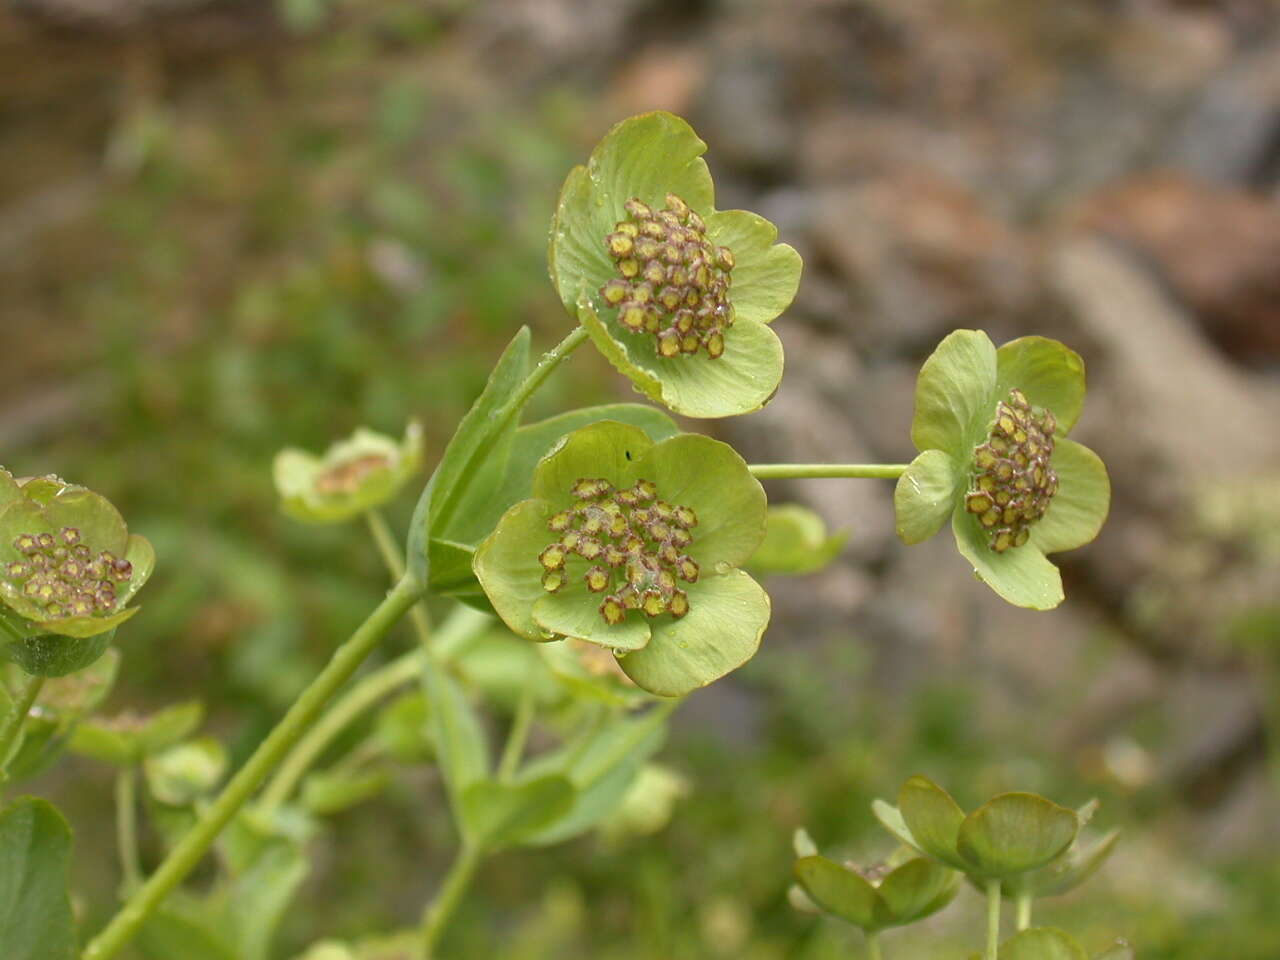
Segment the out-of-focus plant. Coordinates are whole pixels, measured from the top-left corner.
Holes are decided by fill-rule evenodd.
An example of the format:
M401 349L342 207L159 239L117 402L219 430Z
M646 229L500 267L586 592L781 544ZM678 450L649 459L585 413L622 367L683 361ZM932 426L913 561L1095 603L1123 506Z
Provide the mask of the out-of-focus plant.
M948 905L962 876L987 893L987 960L1089 960L1082 947L1063 930L1031 926L1033 899L1072 890L1095 872L1113 849L1119 833L1113 831L1084 850L1076 844L1081 829L1091 818L1098 804L1094 800L1075 812L1031 793L1003 793L966 814L948 793L924 776L909 777L899 792L897 807L878 799L871 805L876 818L903 845L885 865L865 872L821 857L807 834L800 830L794 841L797 857L793 872L801 888L793 893L792 902L801 909L816 907L859 927L866 933L870 958L880 959L879 933L883 928L913 923ZM1016 936L1000 942L1000 909L1003 895L1017 902ZM1119 946L1097 958L1124 956Z

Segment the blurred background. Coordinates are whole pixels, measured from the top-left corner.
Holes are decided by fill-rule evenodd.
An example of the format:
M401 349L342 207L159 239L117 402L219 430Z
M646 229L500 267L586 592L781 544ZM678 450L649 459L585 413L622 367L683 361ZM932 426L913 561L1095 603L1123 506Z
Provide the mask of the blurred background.
M776 326L788 352L780 394L756 416L696 425L737 445L749 460L907 461L914 371L953 327L984 327L997 342L1032 332L1062 338L1086 356L1092 389L1077 435L1107 461L1115 488L1111 519L1097 543L1061 558L1069 600L1051 615L1014 611L974 581L947 537L907 550L894 539L890 484L867 480L775 483L770 496L806 503L853 536L838 562L820 575L773 583L775 622L754 662L687 702L663 759L689 784L669 826L652 836L505 854L486 866L448 941L451 957L830 958L857 955L858 935L787 905L791 831L805 824L822 847L873 860L893 846L867 808L915 772L929 773L968 806L1001 789L1034 789L1073 806L1100 796L1099 825L1124 827L1122 845L1099 877L1073 895L1038 907L1037 920L1070 928L1093 951L1124 934L1143 958L1280 957L1280 357L1280 6L1268 0L609 0L6 0L0 15L0 459L17 474L54 472L106 493L157 546L161 564L122 640L124 670L110 708L150 709L189 696L206 701L210 728L242 759L382 591L384 573L358 528L300 528L277 513L269 461L285 443L317 449L362 423L395 435L417 415L434 458L519 323L548 347L568 326L544 271L546 227L563 175L618 118L658 106L684 114L707 142L721 209L743 205L769 216L806 260L799 299ZM335 820L278 946L286 958L321 936L354 936L410 923L447 865L454 843L434 776L428 770ZM76 830L78 907L96 927L115 902L110 771L70 759L33 787L64 807ZM885 936L889 955L961 958L978 941L976 893L917 932ZM539 395L529 415L631 396L628 385L588 350ZM411 497L392 513L403 530Z

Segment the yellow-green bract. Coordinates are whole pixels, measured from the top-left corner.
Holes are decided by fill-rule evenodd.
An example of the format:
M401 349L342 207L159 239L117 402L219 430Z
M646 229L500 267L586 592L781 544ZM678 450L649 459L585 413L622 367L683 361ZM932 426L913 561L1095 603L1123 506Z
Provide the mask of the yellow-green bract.
M653 112L629 118L616 125L596 147L586 165L573 168L562 189L550 230L549 267L551 278L570 315L585 326L600 351L645 394L676 412L694 417L711 418L748 413L763 406L778 387L784 366L781 342L767 325L790 305L799 283L802 262L793 247L775 243L777 230L770 222L748 211L715 211L713 182L702 155L707 148L685 121L667 112ZM663 356L650 335L628 331L618 320L618 309L603 297L600 289L618 274L605 240L629 214L624 205L634 199L655 210L663 207L669 194L679 198L705 225L705 237L714 245L731 250L733 265L728 296L734 324L724 332L724 354L715 358L703 352Z
M1057 341L1041 337L1023 337L996 348L982 331L962 330L948 335L924 364L917 383L912 438L920 453L899 480L895 494L897 532L906 544L915 544L935 535L949 518L958 548L980 578L1009 603L1035 609L1051 609L1063 601L1061 576L1045 555L1078 547L1094 539L1109 512L1110 488L1106 470L1094 452L1066 437L1079 418L1085 394L1084 364L1079 356ZM964 506L976 477L975 449L989 439L1000 403L1012 395L1022 395L1038 411L1049 411L1056 426L1050 463L1059 483L1045 514L1031 524L1027 542L997 553L978 517Z
M613 650L626 674L641 687L660 696L676 696L712 682L747 661L755 653L770 616L768 594L738 566L756 550L765 533L766 501L763 490L732 447L703 436L683 433L655 444L643 429L614 421L603 421L570 433L537 465L531 497L510 508L475 553L474 570L493 607L514 632L534 641L574 637ZM687 549L699 571L694 582L686 583L688 613L647 616L642 609L629 609L616 624L608 622L600 612L607 593L593 592L584 578L597 563L572 554L554 567L565 572L565 582L551 590L544 583L547 545L559 535L558 516L595 509L575 496L574 489L583 481L603 481L616 490L629 490L642 479L652 484L658 498L690 509L697 517ZM653 539L636 545L637 551L655 551ZM619 578L630 561L624 556L615 569Z

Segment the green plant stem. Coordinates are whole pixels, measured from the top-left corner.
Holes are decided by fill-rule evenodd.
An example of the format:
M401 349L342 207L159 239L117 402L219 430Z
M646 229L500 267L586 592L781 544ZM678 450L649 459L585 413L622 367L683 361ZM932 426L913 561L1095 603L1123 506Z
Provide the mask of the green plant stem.
M1001 891L1001 881L997 879L987 880L986 888L987 898L987 932L985 960L998 960L1000 925Z
M502 421L523 408L530 398L561 362L588 339L588 333L584 327L578 326L567 335L554 347L543 355L521 385L508 401L495 415L494 420Z
M908 465L902 464L751 464L748 469L757 479L842 478L898 479L907 469Z
M121 898L131 895L143 882L138 840L137 819L137 788L138 768L136 764L131 764L117 772L115 783L115 794L118 849L122 874Z
M149 914L195 868L221 831L276 767L293 745L311 728L328 700L350 677L381 640L422 595L423 586L409 576L402 578L321 671L211 805L204 810L193 827L187 832L148 880L135 892L103 930L85 947L83 960L105 960L114 956L130 941Z
M1030 892L1023 891L1018 894L1015 902L1016 906L1016 929L1020 932L1029 928L1031 924L1033 899Z
M7 773L9 756L33 705L44 683L45 677L25 674L13 697L12 708L0 723L0 783L4 780Z
M385 518L377 508L366 511L365 518L373 539L393 580L397 582L405 576L405 563L400 545L395 539ZM410 617L421 644L426 644L430 636L430 619L425 603L419 600L410 611Z
M357 718L394 690L417 680L426 658L424 648L418 648L402 655L373 671L352 685L295 744L273 774L258 803L258 809L267 816L287 801L301 779L338 735ZM490 617L460 605L441 623L434 640L438 654L447 649L451 653L461 643L492 622Z
M437 895L424 911L421 926L421 942L423 960L433 960L436 948L448 922L460 902L483 857L482 851L472 844L464 843L449 870Z
M365 677L349 689L303 736L280 764L263 792L257 808L265 815L269 815L286 802L301 779L330 744L350 723L392 691L416 679L422 663L422 650L416 649L399 657Z
M522 688L516 711L497 770L497 778L502 782L509 782L515 774L522 757L536 707L533 685L526 683Z
M868 960L882 960L882 956L878 932L870 932L866 934L867 952Z

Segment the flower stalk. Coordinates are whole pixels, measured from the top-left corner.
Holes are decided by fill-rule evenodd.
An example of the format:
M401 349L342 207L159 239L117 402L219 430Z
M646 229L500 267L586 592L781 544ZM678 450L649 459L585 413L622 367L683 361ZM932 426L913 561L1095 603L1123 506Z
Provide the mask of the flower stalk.
M759 479L847 478L855 479L896 479L906 472L908 465L904 464L751 464L748 468L752 475Z

